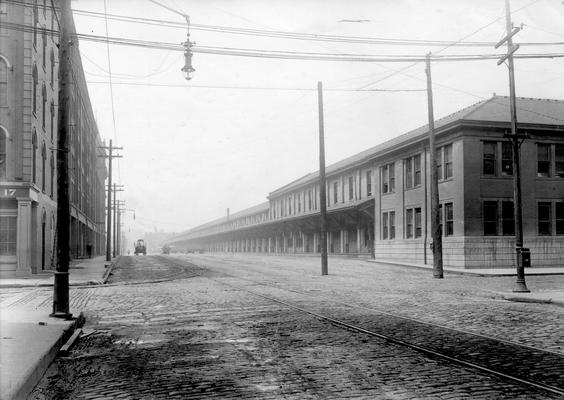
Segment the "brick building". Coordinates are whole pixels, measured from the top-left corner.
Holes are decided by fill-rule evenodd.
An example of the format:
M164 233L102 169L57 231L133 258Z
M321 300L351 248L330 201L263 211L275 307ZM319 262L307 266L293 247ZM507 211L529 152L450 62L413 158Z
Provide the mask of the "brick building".
M3 276L26 275L53 268L55 251L57 194L56 167L58 83L58 18L52 7L53 3L44 1L8 2L0 1L0 272ZM97 157L97 148L102 145L93 114L80 59L77 41L71 52L69 151L69 170L71 210L71 257L85 256L87 242L93 245L95 253L102 254L104 250L104 181L107 175L103 160Z
M514 265L514 238L512 149L504 135L510 132L509 98L496 96L435 121L444 265L467 268L509 267ZM364 255L383 260L397 260L432 264L430 221L430 164L427 126L424 126L327 167L328 249L330 254ZM531 249L533 266L564 266L564 101L539 99L518 98L518 131L529 136L521 145L524 245ZM314 253L319 251L319 175L316 171L269 193L268 202L233 215L216 220L178 235L171 243L181 247L211 251L298 253Z

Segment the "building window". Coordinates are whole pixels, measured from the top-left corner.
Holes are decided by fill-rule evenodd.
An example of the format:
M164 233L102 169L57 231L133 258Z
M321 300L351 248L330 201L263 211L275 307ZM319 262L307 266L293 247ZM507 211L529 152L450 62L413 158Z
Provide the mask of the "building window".
M50 54L50 82L51 88L54 88L55 68L55 62L54 53L53 49L51 49Z
M514 209L514 205L513 201L502 201L502 235L515 235L515 230Z
M550 171L551 157L551 144L537 144L537 177L551 177Z
M54 144L55 137L54 126L55 110L54 103L55 102L51 101L50 108L50 126L51 140Z
M6 156L7 152L6 148L7 144L7 135L4 129L0 128L0 180L2 180L6 179Z
M444 213L445 225L446 229L444 233L445 236L452 236L454 233L453 224L454 220L453 215L453 203L445 203L444 206Z
M483 175L496 175L496 168L497 164L496 160L497 146L497 142L492 142L488 141L483 143Z
M413 237L413 209L407 209L406 212L406 238L408 238L408 239Z
M54 157L53 152L51 152L50 161L50 194L52 199L54 196L54 178L55 170Z
M45 84L43 84L42 89L42 126L43 130L45 130L46 122L46 107L47 97Z
M513 175L513 153L512 144L507 142L502 142L502 160L501 158L502 165L502 172L501 170L502 175Z
M348 180L348 184L349 200L353 200L354 196L354 177L352 176L350 176Z
M498 209L498 205L497 201L484 201L483 206L483 227L485 236L497 236L497 227Z
M453 174L452 155L452 144L450 144L443 147L443 157L444 175L444 179L447 179L452 178Z
M556 219L555 223L556 227L556 234L559 235L564 235L564 202L556 202L555 205L556 212L555 213Z
M382 183L382 193L393 193L395 190L395 173L394 162L381 167Z
M0 58L0 107L8 107L8 67L6 61L2 58Z
M43 29L42 34L42 64L44 72L46 70L47 54L47 34L45 29Z
M46 148L45 143L43 143L41 155L42 157L42 191L45 192L46 190L46 159L47 157L46 152Z
M288 200L288 215L292 215L292 197L289 197Z
M15 256L16 254L17 218L16 216L0 216L0 256Z
M36 176L37 162L36 158L37 148L37 137L35 129L33 130L32 139L32 183L36 183Z
M422 228L421 207L406 209L406 238L417 238L421 237L422 233Z
M551 202L538 202L538 235L552 235L552 220L551 216L552 204Z
M564 178L564 145L555 144L555 176L562 178Z
M405 174L405 187L408 189L415 187L420 186L421 182L421 158L420 154L415 156L411 157L404 160Z
M32 110L34 114L35 115L37 111L37 95L38 75L37 68L35 64L34 64L32 72Z
M32 11L33 15L33 45L36 49L37 43L37 38L38 18L38 11L37 0L33 0L33 7Z
M338 182L334 182L333 187L333 196L334 204L337 204L338 202Z
M394 210L389 212L384 212L382 216L382 240L390 240L395 238L395 214Z
M312 208L312 191L310 188L308 191L308 210L310 211Z
M301 193L299 194L298 195L298 212L301 212L301 210L302 206L301 208L302 197Z
M367 171L366 172L366 180L367 196L372 196L372 172L373 171L369 170Z

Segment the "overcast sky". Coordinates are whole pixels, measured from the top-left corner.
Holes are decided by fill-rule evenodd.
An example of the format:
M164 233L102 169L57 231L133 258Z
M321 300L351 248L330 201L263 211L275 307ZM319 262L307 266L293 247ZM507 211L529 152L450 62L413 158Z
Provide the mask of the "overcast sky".
M425 91L382 92L332 91L328 89L425 89L424 64L309 61L241 57L195 53L193 80L187 81L181 70L184 60L182 52L113 45L109 47L113 85L115 129L112 114L107 45L81 40L80 49L91 99L101 136L125 148L113 180L126 186L120 197L137 213L135 222L128 216L129 229L180 231L225 215L227 207L233 213L265 201L269 192L318 168L318 125L316 91L257 89L253 88L315 89L319 80L324 86L326 161L328 165L427 123L427 101ZM191 23L264 30L385 38L496 42L506 34L504 0L182 0L158 0L164 5L190 15ZM493 60L433 63L435 118L439 118L494 95L509 95L507 67ZM376 45L309 41L217 33L191 29L191 40L202 46L331 53L423 55L430 51L436 54L478 54L502 52L506 49ZM524 29L515 36L515 42L564 42L564 5L561 0L512 0L513 22ZM564 59L516 60L517 96L564 99ZM186 41L186 29L107 20L109 36L175 43ZM183 22L183 17L147 0L106 0L107 13ZM74 13L77 32L106 36L105 19ZM72 9L104 12L103 0L74 0ZM522 46L518 53L564 52L564 45L538 47Z

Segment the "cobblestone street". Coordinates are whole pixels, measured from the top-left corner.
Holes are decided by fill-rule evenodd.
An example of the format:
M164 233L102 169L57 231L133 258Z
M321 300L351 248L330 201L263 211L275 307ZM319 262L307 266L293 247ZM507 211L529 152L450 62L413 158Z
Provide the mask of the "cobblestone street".
M373 328L386 329L376 310L477 334L529 347L514 346L514 351L530 351L534 361L552 356L551 365L532 365L548 377L562 375L555 371L564 361L562 330L563 309L549 304L513 303L501 299L499 293L511 287L512 278L486 278L447 274L445 280L434 280L429 272L349 259L330 259L330 276L320 277L318 258L241 256L184 255L167 257L122 257L107 286L80 288L71 290L71 307L85 310L85 334L66 357L58 357L32 395L31 399L174 398L206 398L325 399L329 398L406 399L550 399L558 396L436 358L432 358L412 349L345 329L259 296L267 295ZM527 277L531 290L546 290L563 286L562 276L540 277ZM15 302L50 301L49 291L37 289L25 295L16 293L10 298ZM520 354L513 354L507 363L519 362ZM452 345L462 352L465 342ZM448 332L439 327L436 334Z

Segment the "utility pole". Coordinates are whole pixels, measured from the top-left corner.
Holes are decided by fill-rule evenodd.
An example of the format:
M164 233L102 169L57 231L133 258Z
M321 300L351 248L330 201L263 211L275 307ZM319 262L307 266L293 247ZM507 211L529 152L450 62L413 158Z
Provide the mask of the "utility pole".
M325 160L324 139L324 127L323 104L322 82L318 82L318 99L319 121L319 165L320 170L319 175L320 197L320 205L321 227L320 237L321 247L321 275L328 275L328 265L327 242L327 215L326 192Z
M118 256L121 255L121 214L124 212L125 202L124 200L118 200L117 203L117 225L116 223L117 230L114 231L114 236L116 241L115 246L115 252L114 256Z
M439 193L438 186L438 177L436 161L436 150L434 126L434 116L432 90L431 68L430 57L430 52L426 57L427 92L428 106L429 143L430 149L430 158L431 180L430 190L431 196L431 223L433 262L433 277L440 279L444 278L443 270L442 237L440 226Z
M113 220L114 218L113 225L113 257L116 257L117 241L118 240L117 233L117 205L119 201L118 199L117 201L117 192L125 191L123 189L123 185L119 185L114 183L113 186Z
M59 66L58 77L59 81L58 98L58 127L57 150L57 231L58 235L57 244L57 263L54 279L53 312L50 317L69 319L73 316L69 311L69 274L70 252L70 210L68 164L68 127L69 119L68 112L69 90L70 48L71 44L70 33L72 19L70 0L61 0L60 5L61 16L60 21Z
M504 61L508 60L510 97L511 134L506 136L512 145L513 159L514 202L515 238L516 262L516 270L517 278L512 292L530 292L526 285L524 270L524 259L530 260L530 254L529 250L523 248L523 233L522 210L521 185L520 160L520 151L521 139L525 139L526 135L519 135L517 131L517 115L515 85L513 54L518 50L519 45L513 45L512 37L521 30L518 28L513 28L511 20L510 4L509 0L505 0L506 16L506 31L507 35L495 45L495 49L499 47L504 43L507 42L507 54L498 61L496 65L501 65Z
M108 175L107 198L107 205L106 240L106 261L111 261L111 257L112 217L112 162L113 158L120 158L123 156L113 154L113 150L122 150L124 147L113 147L111 138L109 146L103 146L98 148L108 150L108 154L99 156L100 157L107 158L109 159L108 168Z

